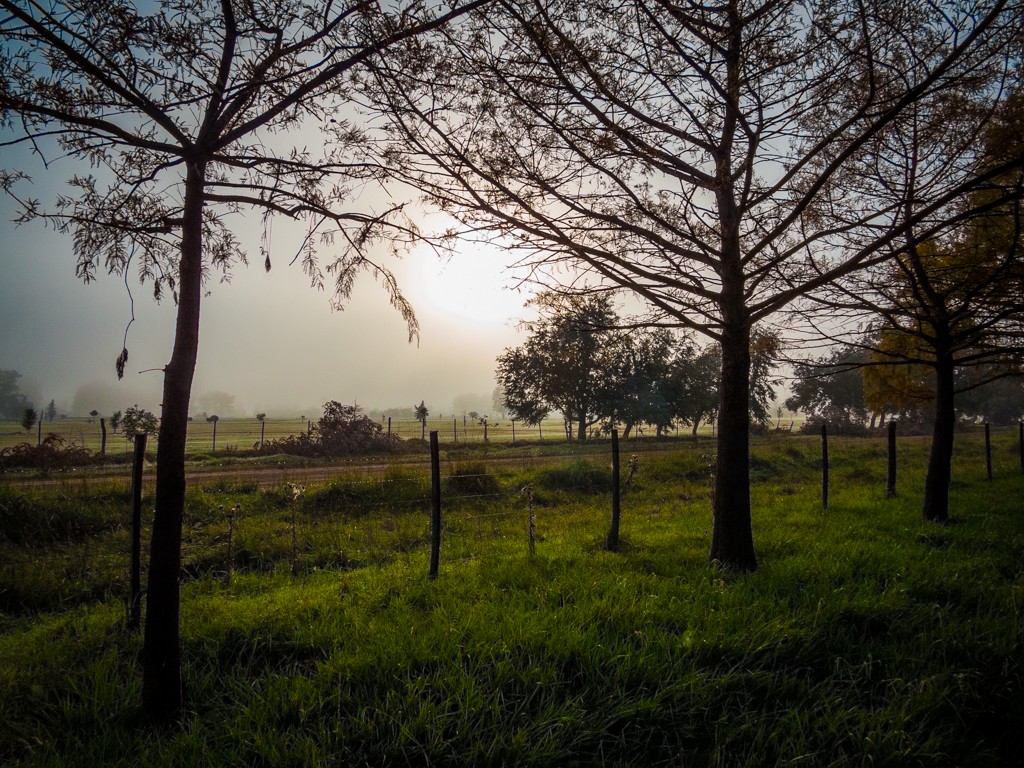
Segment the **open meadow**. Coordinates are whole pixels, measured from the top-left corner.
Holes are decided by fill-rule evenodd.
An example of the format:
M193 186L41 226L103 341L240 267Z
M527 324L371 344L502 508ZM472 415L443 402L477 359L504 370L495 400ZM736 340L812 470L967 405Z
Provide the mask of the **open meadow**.
M460 417L428 417L425 426L412 419L391 419L390 427L393 434L404 439L415 439L430 431L438 431L441 441L447 443L511 443L517 441L542 442L566 440L563 423L560 419L547 419L538 426L528 426L505 419L492 420L486 428L481 421ZM268 418L262 423L255 418L223 418L217 423L216 453L227 454L249 451L263 441L267 442L306 432L310 426L307 418ZM69 417L42 424L41 438L55 433L67 444L74 444L95 452L100 450L102 435L99 420L82 417ZM196 418L188 424L187 451L191 455L214 452L213 424ZM35 445L40 438L40 431L35 427L27 432L15 420L0 420L0 450L24 443ZM131 440L120 431L115 433L108 426L107 453L112 456L129 456L132 450ZM387 416L378 420L386 433L389 425ZM704 424L701 428L700 434L711 434L711 426Z
M622 766L927 765L1018 765L1017 736L1024 726L1024 503L1017 430L993 434L993 480L988 481L981 433L958 435L948 527L920 521L927 439L900 438L897 497L885 499L885 440L832 438L829 505L822 509L819 439L787 434L754 439L752 457L754 527L760 570L742 575L709 566L711 440L671 439L622 442L622 547L606 550L610 503L609 445L450 445L443 455L443 527L439 578L429 580L429 479L425 454L402 454L400 463L328 466L329 475L310 483L288 466L271 480L225 474L192 487L187 501L182 582L182 635L188 700L181 724L157 729L139 722L141 637L126 628L130 503L123 477L51 477L44 486L0 475L0 763L21 766L599 765ZM303 489L285 488L290 468Z

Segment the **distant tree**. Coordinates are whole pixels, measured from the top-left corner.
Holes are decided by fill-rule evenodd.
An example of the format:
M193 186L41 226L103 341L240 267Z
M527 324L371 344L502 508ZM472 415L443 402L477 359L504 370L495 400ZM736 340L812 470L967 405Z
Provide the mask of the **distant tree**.
M959 399L958 405L962 414L968 418L979 420L1000 426L1006 426L1015 424L1024 419L1024 377L1014 376L995 379L977 387L966 391Z
M495 386L492 392L491 403L492 412L499 413L503 418L505 415L506 409L503 389L499 386Z
M99 416L99 412L94 409L89 412L90 420L90 422L94 420L95 418Z
M689 340L678 346L669 366L669 397L674 418L690 426L695 437L702 422L713 419L717 411L719 399L719 378L721 367L721 355L716 345L708 345L701 349Z
M232 416L235 411L235 396L223 391L216 390L214 391L205 392L196 398L197 403L202 410L209 413L223 414L228 417Z
M157 435L159 431L159 424L157 418L152 412L140 407L136 404L126 409L120 421L123 433L127 436L133 436L137 434Z
M34 427L39 416L33 407L28 407L23 410L20 421L20 424L25 431L28 432Z
M110 418L110 422L113 432L116 434L121 424L122 418L122 412L119 410L113 413Z
M688 338L677 344L668 366L666 389L672 417L690 426L695 438L701 422L715 419L719 408L720 394L721 353L719 347L713 344L699 348ZM779 343L776 335L756 328L751 334L749 400L749 413L761 424L767 424L770 418L770 408L775 396L775 388L779 383L775 368Z
M57 408L54 399L51 399L45 410L46 417L47 421L51 422L55 420L57 416Z
M20 419L26 407L25 397L20 391L17 381L22 375L15 370L3 369L0 373L0 419Z
M868 410L865 404L863 371L862 366L868 355L858 347L843 346L824 356L794 366L792 394L785 402L787 410L803 412L809 423L819 424L823 422L844 432L865 425Z
M468 418L475 421L479 419L479 414L476 410L472 410L467 413Z
M419 405L414 407L414 418L421 423L421 438L425 439L427 417L429 416L429 410L425 405L423 399Z
M532 301L541 311L540 319L525 324L530 333L522 347L507 350L497 358L497 381L504 392L507 412L514 419L535 425L552 410L560 411L566 421L571 438L574 425L577 440L585 440L588 428L611 415L609 399L612 395L615 365L614 348L619 333L614 329L620 323L609 294L596 294L588 296L567 296L545 292Z
M644 423L654 425L660 435L671 423L673 418L669 377L675 340L668 330L639 328L618 334L611 349L612 375L608 382L609 390L601 399L607 402L609 419L612 423L621 422L624 428L623 437L627 439L635 428Z

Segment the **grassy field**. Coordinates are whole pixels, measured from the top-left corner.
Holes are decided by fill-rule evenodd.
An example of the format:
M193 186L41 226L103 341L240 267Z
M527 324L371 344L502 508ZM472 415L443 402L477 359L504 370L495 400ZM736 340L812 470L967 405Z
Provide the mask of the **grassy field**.
M509 444L514 441L555 442L566 440L561 419L546 419L539 427L516 424L514 428L510 420L500 419L487 425L486 439L497 444ZM217 452L226 454L250 450L261 440L261 423L254 418L223 418L217 424ZM72 442L96 452L101 446L101 431L98 419L78 418L61 418L53 422L43 422L42 437L55 432L68 443ZM486 431L481 423L459 418L428 418L425 431L437 430L442 443L483 443ZM190 454L209 453L213 448L213 424L200 420L195 420L189 423L187 449ZM269 441L304 432L308 429L308 421L301 419L266 418L262 434L264 440ZM25 432L15 420L0 420L0 449L27 442L33 445L38 441L38 429ZM391 419L392 433L404 439L419 439L424 429L419 421ZM111 454L131 454L131 442L119 432L116 436L108 426L107 451ZM711 433L710 425L702 425L700 434L707 435ZM677 433L684 437L689 436L689 429ZM386 431L388 425L385 417L380 423Z
M140 638L124 630L127 500L122 490L75 495L70 486L28 491L0 485L0 763L16 765L594 765L627 766L920 765L1020 765L1015 736L1024 725L1024 635L1018 609L1024 599L1024 481L1017 464L1016 433L995 435L994 482L986 482L980 438L969 434L958 441L951 526L936 527L918 519L927 441L901 441L898 498L884 499L885 446L874 440L833 440L831 503L821 510L818 441L797 437L754 444L754 528L761 568L741 576L710 568L709 443L682 445L669 455L640 455L638 471L623 501L622 552L604 551L609 501L607 456L577 456L555 466L500 465L467 451L446 462L444 538L440 579L428 581L426 479L412 469L395 469L382 478L343 475L292 500L284 489L229 482L191 492L188 500L182 616L189 707L180 725L157 730L138 724ZM536 515L535 555L528 553L529 510Z

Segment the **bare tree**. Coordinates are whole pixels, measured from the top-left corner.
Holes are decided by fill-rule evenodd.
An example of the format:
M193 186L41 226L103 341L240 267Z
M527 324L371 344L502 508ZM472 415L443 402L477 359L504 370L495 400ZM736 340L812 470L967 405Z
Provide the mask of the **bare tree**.
M352 199L354 190L377 176L373 166L353 160L351 149L368 139L352 115L352 74L369 58L483 4L484 0L432 4L413 0L382 5L356 0L330 4L303 0L171 0L141 5L123 0L84 4L0 1L0 147L24 146L50 160L52 155L74 158L89 170L71 177L74 194L60 196L51 209L16 193L23 172L9 171L0 176L0 186L23 203L23 220L42 219L73 236L78 276L89 282L102 270L123 275L134 268L158 297L169 292L178 306L174 347L164 373L144 647L143 706L148 716L165 720L181 710L183 695L179 643L179 586L186 424L197 351L201 296L210 273L247 260L230 224L230 216L254 210L262 216L264 236L260 256L270 270L270 221L277 215L305 222L308 228L297 257L315 287L332 278L336 304L348 298L356 275L367 269L378 277L415 336L417 321L389 271L373 259L369 248L387 230L400 239L416 234L400 217L401 206L357 209ZM292 145L289 134L307 127L322 129L323 155ZM121 374L128 357L123 349L116 363ZM320 246L331 252L326 262L317 257Z
M1009 77L1021 22L1020 4L1008 0L973 0L948 7L923 0L846 2L775 0L681 4L660 0L631 0L611 5L562 0L504 0L470 26L448 31L444 43L410 43L401 68L389 59L374 58L375 102L389 116L394 134L393 166L471 230L503 233L520 248L527 277L542 282L608 284L628 289L647 303L646 323L690 327L716 340L722 351L712 561L750 571L757 565L752 533L749 477L748 408L751 329L803 294L842 275L889 257L911 235L921 239L942 227L951 204L998 171L973 163L970 152L958 160L959 170L907 219L901 201L879 202L863 186L840 183L875 152L878 135L906 128L900 119L919 103L967 85L998 101L1002 95L992 84Z

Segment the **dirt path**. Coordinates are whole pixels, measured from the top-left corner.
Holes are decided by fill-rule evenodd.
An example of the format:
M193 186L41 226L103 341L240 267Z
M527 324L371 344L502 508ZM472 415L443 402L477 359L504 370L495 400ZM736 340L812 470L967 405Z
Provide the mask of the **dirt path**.
M360 464L352 463L306 466L256 466L234 465L209 469L191 468L186 470L188 487L211 487L222 483L237 484L255 484L259 487L276 487L290 482L305 485L323 484L340 477L378 479L397 469L429 473L429 456L396 458L392 461L373 460ZM48 477L14 473L0 474L0 483L16 487L58 489L73 492L99 488L128 490L130 482L130 466L124 465L115 471L93 472L64 471L54 473ZM450 457L442 453L442 469L466 465L484 464L489 468L504 468L550 466L582 459L601 461L607 458L603 452L582 452L578 454L524 455L510 457L464 456ZM144 472L144 492L152 492L155 481L155 466L147 462ZM658 454L679 450L679 446L667 447L660 446L643 449L644 454ZM635 452L627 447L623 454Z

